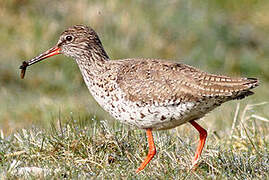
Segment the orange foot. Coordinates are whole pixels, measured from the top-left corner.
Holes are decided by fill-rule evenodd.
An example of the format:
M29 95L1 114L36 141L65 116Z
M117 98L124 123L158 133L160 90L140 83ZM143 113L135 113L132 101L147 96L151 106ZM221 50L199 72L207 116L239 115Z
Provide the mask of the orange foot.
M194 120L189 122L199 131L200 137L199 143L195 154L194 159L192 163L191 169L195 168L193 169L195 170L197 168L198 164L197 165L198 159L200 156L202 152L203 148L204 147L207 136L207 131L203 128L197 123Z
M155 147L153 138L152 133L152 129L147 129L146 132L148 141L149 149L148 154L146 158L143 163L141 163L140 167L136 170L136 174L137 173L144 169L146 166L152 159L156 153L156 149Z

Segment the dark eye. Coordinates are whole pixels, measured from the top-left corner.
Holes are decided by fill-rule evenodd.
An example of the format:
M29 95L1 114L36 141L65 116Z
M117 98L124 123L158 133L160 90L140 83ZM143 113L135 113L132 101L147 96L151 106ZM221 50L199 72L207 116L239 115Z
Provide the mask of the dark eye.
M70 41L69 42L73 40L73 37L69 35L65 37L66 41Z

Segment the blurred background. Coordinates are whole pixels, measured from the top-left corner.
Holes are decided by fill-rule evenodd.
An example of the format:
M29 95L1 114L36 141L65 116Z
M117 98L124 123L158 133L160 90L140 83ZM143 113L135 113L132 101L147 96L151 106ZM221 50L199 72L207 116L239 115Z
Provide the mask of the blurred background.
M146 57L168 59L188 64L209 72L234 76L258 77L262 84L255 90L256 94L241 101L228 103L207 116L206 128L226 130L230 129L237 104L240 102L241 112L246 104L260 103L269 100L269 37L269 1L263 0L238 0L234 1L216 0L173 0L169 1L143 0L132 1L116 0L107 1L93 0L79 0L75 1L65 0L52 1L48 0L37 1L31 0L0 0L0 127L7 135L19 129L34 126L48 127L51 122L56 122L60 119L67 120L71 118L88 120L94 116L98 119L110 119L114 122L110 116L100 108L92 98L85 86L78 68L72 59L60 55L49 59L28 68L25 79L21 80L19 67L22 61L30 59L56 44L60 33L68 27L77 24L84 24L93 27L99 35L104 47L111 59L117 59L135 57ZM268 105L264 105L254 109L256 115L269 118Z

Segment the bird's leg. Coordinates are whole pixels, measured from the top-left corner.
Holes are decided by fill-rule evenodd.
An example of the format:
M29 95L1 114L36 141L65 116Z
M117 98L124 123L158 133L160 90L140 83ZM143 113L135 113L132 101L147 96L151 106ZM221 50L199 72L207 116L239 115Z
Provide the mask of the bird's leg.
M193 120L189 122L199 131L200 137L199 144L196 151L192 165L193 168L196 165L197 161L201 154L207 137L207 131L203 128L197 123Z
M147 129L146 131L148 142L149 149L148 154L146 158L143 163L141 163L140 167L136 170L136 174L137 173L144 169L149 162L150 162L156 153L156 149L155 147L153 138L152 133L152 129Z

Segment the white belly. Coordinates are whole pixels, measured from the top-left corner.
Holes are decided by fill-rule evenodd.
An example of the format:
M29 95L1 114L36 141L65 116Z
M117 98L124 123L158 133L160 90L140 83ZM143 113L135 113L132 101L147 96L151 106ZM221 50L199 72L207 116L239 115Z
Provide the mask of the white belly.
M171 105L155 104L151 105L147 104L142 104L135 102L127 101L125 97L127 96L119 89L115 83L113 86L115 90L108 92L94 84L90 79L85 79L88 76L84 76L84 81L89 81L86 83L92 95L99 104L103 108L108 112L116 119L123 123L138 127L142 129L151 128L155 130L169 129L183 124L191 120L197 119L204 116L208 112L217 107L214 100L207 102L198 103L196 102L182 102L175 105Z

